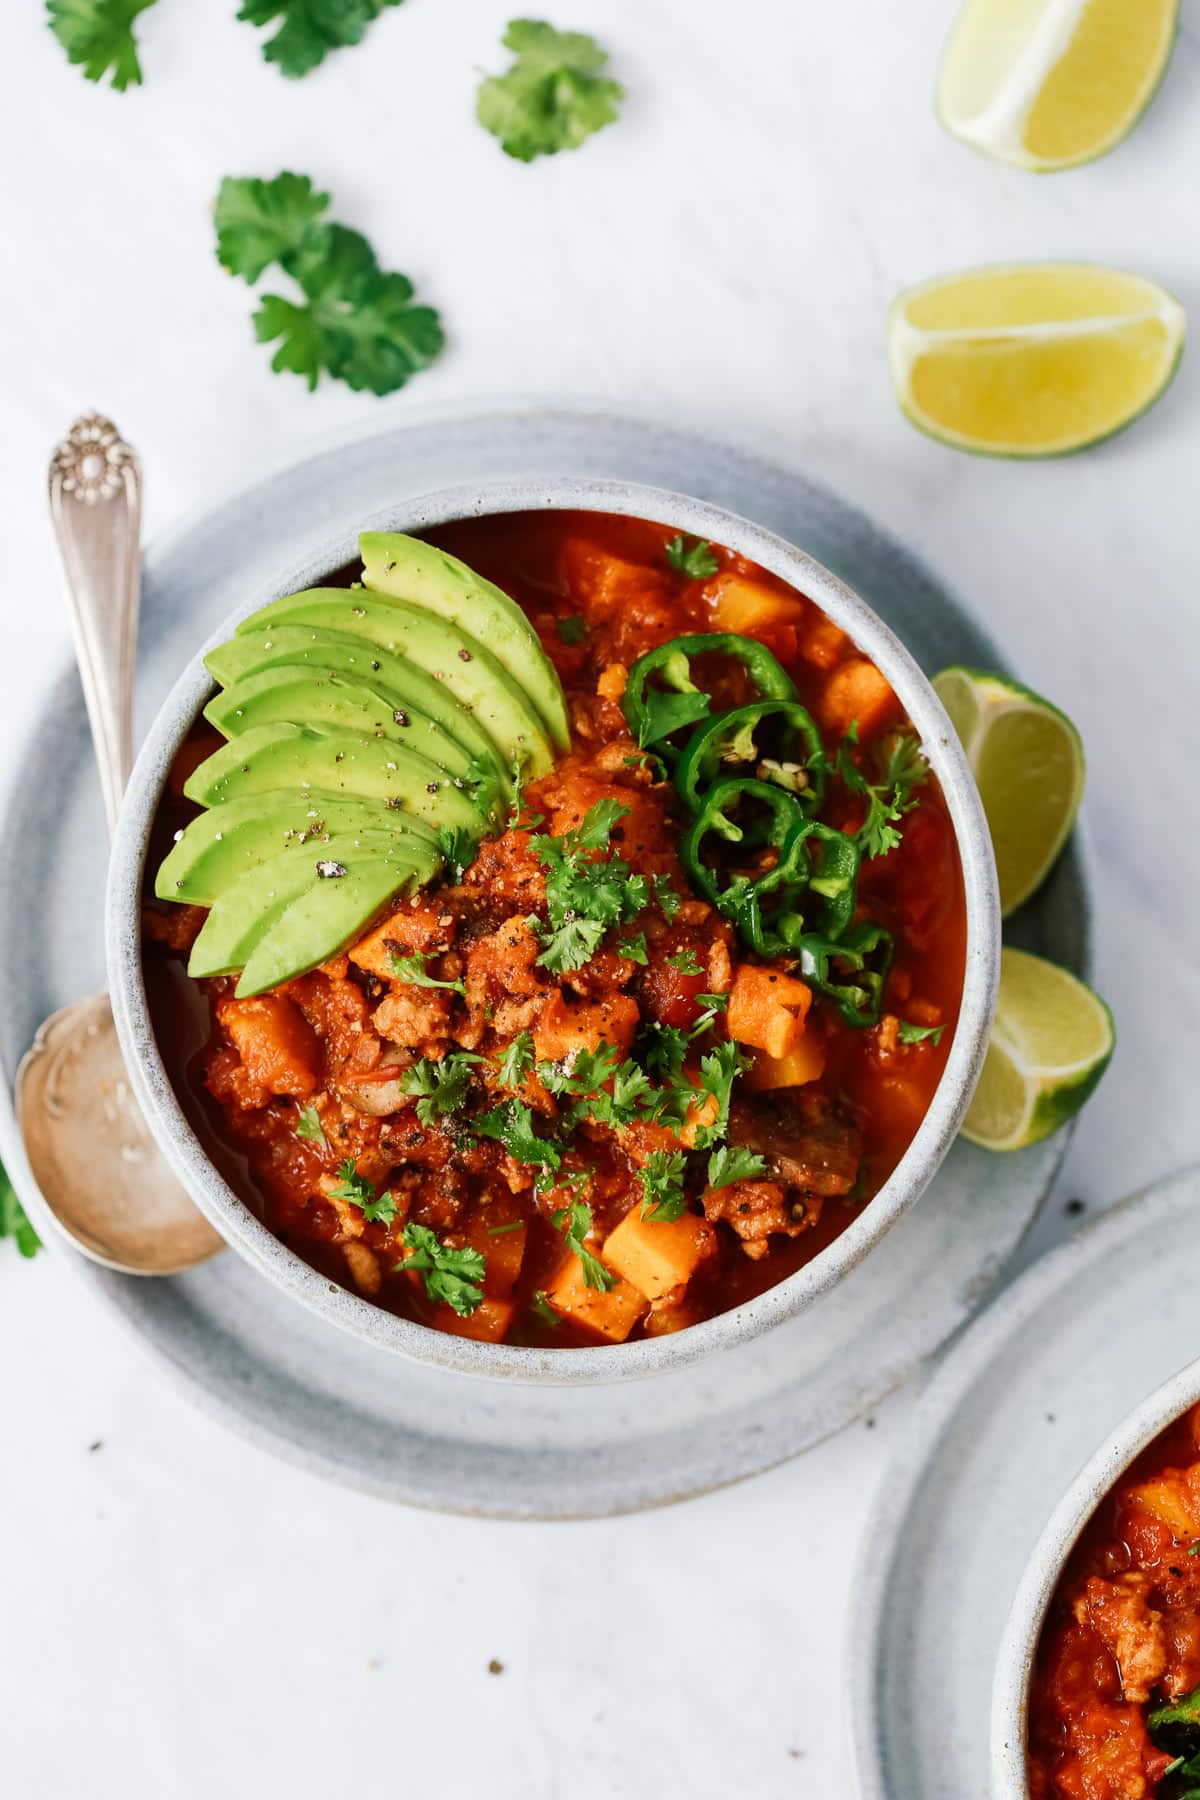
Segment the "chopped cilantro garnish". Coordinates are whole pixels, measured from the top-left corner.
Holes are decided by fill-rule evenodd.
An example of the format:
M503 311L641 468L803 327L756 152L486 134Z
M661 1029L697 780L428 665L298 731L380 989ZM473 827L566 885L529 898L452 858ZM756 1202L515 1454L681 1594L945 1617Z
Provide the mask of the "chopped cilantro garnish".
M508 1044L499 1060L498 1067L498 1078L501 1085L513 1089L520 1089L534 1064L534 1050L532 1034L528 1031L522 1031Z
M137 16L154 4L154 0L48 0L48 23L73 65L82 65L85 79L97 83L111 70L111 86L118 91L141 83L142 77L132 25Z
M495 1237L511 1234L524 1228L524 1220L518 1219L499 1226L488 1227L488 1236Z
M913 1045L928 1041L936 1045L940 1044L945 1029L944 1025L922 1027L906 1021L900 1021L898 1031L898 1042L907 1045Z
M432 1126L441 1118L460 1110L467 1099L472 1079L472 1065L484 1059L467 1052L454 1052L438 1062L422 1057L399 1076L400 1091L418 1097L416 1112L421 1123Z
M492 1108L472 1120L472 1129L483 1136L499 1141L516 1162L537 1167L544 1171L557 1171L562 1161L561 1151L552 1141L538 1137L534 1129L532 1109L518 1101L514 1100Z
M591 36L578 32L561 32L542 20L518 19L509 23L502 43L517 54L515 62L504 75L485 78L479 89L476 111L477 121L497 138L508 155L523 162L581 145L589 136L614 120L624 91L618 83L600 75L609 58Z
M556 1327L561 1323L560 1316L553 1308L544 1289L536 1289L531 1300L531 1309L536 1317L544 1324L550 1327Z
M579 615L556 619L555 626L557 634L562 642L570 646L576 646L586 641L589 634L586 621Z
M278 31L263 44L263 56L289 78L300 78L318 66L330 51L360 44L368 26L388 7L401 4L401 0L246 0L236 17L257 27L281 21Z
M687 1158L682 1151L658 1151L653 1152L638 1173L643 1192L641 1215L644 1220L655 1223L675 1222L687 1211L687 1201L683 1184Z
M476 1311L483 1299L482 1283L486 1272L486 1260L479 1250L468 1247L455 1249L445 1246L430 1227L409 1223L402 1232L402 1242L410 1254L395 1266L397 1271L416 1271L423 1274L426 1292L430 1299L447 1303L459 1316L469 1316Z
M914 737L905 733L894 733L882 747L883 757L880 780L872 783L854 761L850 752L858 743L857 726L853 724L838 752L836 769L847 788L867 801L867 813L857 835L865 857L874 858L888 854L901 842L898 821L919 803L914 792L928 777L928 766Z
M405 985L436 989L446 989L465 996L465 983L461 980L440 980L428 974L428 964L431 959L430 953L414 952L400 953L391 951L388 958L389 969L394 979Z
M673 921L680 909L683 901L674 888L669 877L665 874L656 874L653 879L653 897L668 922Z
M664 555L671 568L689 580L708 578L718 572L719 564L707 540L687 538L680 534L665 545Z
M317 223L328 207L330 195L315 190L309 177L284 171L272 179L226 177L221 184L214 209L218 262L229 272L253 284L271 264L278 263L291 274L301 254L320 241L325 227Z
M746 1147L725 1145L713 1152L709 1159L707 1171L707 1185L711 1188L719 1188L736 1182L757 1179L766 1173L767 1164L762 1156Z
M456 882L461 882L465 874L477 857L480 845L479 839L465 826L440 827L436 833L436 842L448 870Z
M711 697L690 683L686 691L664 690L647 686L643 694L641 715L638 727L638 741L641 746L660 743L676 732L709 716L711 709Z
M710 1124L699 1127L696 1133L696 1149L704 1149L720 1141L727 1131L733 1084L739 1074L750 1066L750 1060L734 1041L726 1041L702 1056L700 1067L700 1086L703 1093L714 1096L718 1103L718 1114L716 1120Z
M295 1127L295 1135L303 1140L313 1142L323 1149L327 1147L327 1143L322 1126L320 1116L315 1106L309 1105L304 1107L298 1112Z
M644 966L648 965L648 949L644 931L632 937L621 940L617 947L618 951L621 956L638 964Z
M667 965L688 976L698 976L703 974L704 970L694 950L690 948L686 948L666 958Z
M652 887L647 877L633 872L625 860L617 856L599 857L609 846L612 829L630 810L616 799L603 799L589 809L579 827L560 836L538 835L530 845L544 869L549 928L535 918L534 924L545 947L537 960L554 974L584 967L610 928L633 920L648 904Z
M35 1228L29 1220L6 1172L0 1166L0 1239L11 1236L20 1255L27 1259L32 1259L43 1246Z
M568 1248L580 1259L585 1285L597 1291L608 1292L617 1284L618 1276L610 1270L589 1250L585 1241L593 1226L592 1208L582 1200L554 1210L551 1216L555 1227L563 1231Z
M371 1183L359 1173L353 1158L347 1158L339 1165L337 1182L330 1190L332 1196L346 1201L358 1207L367 1222L389 1225L397 1213L397 1204L390 1191L377 1195Z

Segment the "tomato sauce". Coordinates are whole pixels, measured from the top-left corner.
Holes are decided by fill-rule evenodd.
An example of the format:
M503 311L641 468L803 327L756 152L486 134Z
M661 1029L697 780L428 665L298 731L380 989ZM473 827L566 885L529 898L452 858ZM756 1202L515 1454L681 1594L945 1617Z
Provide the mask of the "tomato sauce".
M1200 1709L1200 1409L1193 1409L1144 1451L1098 1507L1071 1556L1050 1605L1037 1652L1030 1693L1028 1763L1032 1800L1170 1800L1193 1784L1175 1780L1180 1755L1200 1751L1200 1722L1189 1745L1150 1728L1153 1709L1194 1693Z
M933 774L916 789L893 850L863 863L858 912L891 932L896 948L878 1025L857 1029L798 981L794 964L749 956L728 920L691 892L677 852L687 813L632 742L619 703L625 673L642 653L685 632L729 630L766 644L787 671L833 755L853 721L861 758L909 726L891 690L812 602L749 561L715 546L716 572L689 580L664 554L674 532L643 520L566 512L511 515L456 524L427 535L511 594L525 610L561 678L571 718L572 751L528 791L521 821L488 841L464 875L403 904L345 955L258 1001L236 1001L232 979L191 983L182 964L204 914L146 903L147 978L156 1025L186 1111L220 1169L273 1231L317 1269L380 1305L438 1328L492 1340L566 1347L674 1331L733 1306L785 1278L831 1243L870 1201L909 1145L943 1072L958 1016L965 960L965 899L953 828ZM689 1194L684 1217L638 1230L648 1159L692 1149L703 1111L663 1124L583 1121L549 1189L511 1145L473 1135L452 1114L423 1120L402 1085L415 1059L478 1058L464 1075L481 1105L500 1098L495 1061L524 1033L538 1052L519 1094L543 1132L555 1131L567 1102L544 1086L538 1071L605 1044L635 1064L655 1032L701 1030L693 1056L736 1035L742 993L751 1066L735 1083L728 1135L766 1160L761 1177ZM682 901L675 915L646 911L644 962L624 957L611 934L582 969L554 976L538 965L530 919L544 901L544 873L531 843L531 815L553 836L574 828L597 801L616 798L627 810L611 841L634 875L667 883ZM416 1225L484 1258L483 1300L463 1313L403 1264ZM607 1293L579 1283L579 1246L563 1238L571 1199L583 1192L591 1215L587 1247L608 1261L617 1226L629 1221L619 1282ZM201 728L184 748L157 826L160 849L190 813L177 796L187 769L215 746ZM462 993L395 985L388 972L396 953L425 955ZM754 1038L764 996L795 1024L788 1058L771 1057ZM390 1195L395 1216L373 1218L335 1189L349 1160L372 1193ZM862 824L863 798L835 778L821 817L849 833ZM736 674L725 674L713 704L741 704ZM727 1009L704 1026L702 994L716 992ZM297 1131L300 1117L317 1114L321 1141Z

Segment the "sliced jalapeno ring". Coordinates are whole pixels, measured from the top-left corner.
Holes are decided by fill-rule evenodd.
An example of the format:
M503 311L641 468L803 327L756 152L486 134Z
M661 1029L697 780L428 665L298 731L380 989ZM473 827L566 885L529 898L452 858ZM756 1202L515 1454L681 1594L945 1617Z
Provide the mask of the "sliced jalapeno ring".
M816 814L825 796L828 763L818 727L807 709L796 700L768 699L724 711L693 732L674 772L677 790L692 812L700 811L711 784L738 771L791 795L805 814ZM764 742L765 728L771 728L772 739L783 737L779 755Z
M659 756L674 764L681 747L669 741L676 732L710 717L712 710L711 696L692 681L691 660L704 655L724 655L743 667L759 698L795 699L796 686L770 651L753 639L725 632L681 635L639 657L630 669L621 705L631 734L640 748L653 748Z
M880 926L866 922L850 928L839 941L832 941L814 933L801 937L799 948L802 979L831 1001L844 1021L857 1029L877 1024L881 1015L883 992L895 952L890 934Z

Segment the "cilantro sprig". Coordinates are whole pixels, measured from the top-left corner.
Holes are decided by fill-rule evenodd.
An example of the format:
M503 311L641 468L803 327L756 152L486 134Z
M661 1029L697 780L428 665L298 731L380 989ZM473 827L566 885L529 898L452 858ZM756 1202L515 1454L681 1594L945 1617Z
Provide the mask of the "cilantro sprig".
M288 78L299 79L318 66L330 51L360 43L369 25L388 7L399 5L403 0L245 0L237 19L255 26L265 26L281 20L278 31L263 44L263 57Z
M641 1211L642 1219L652 1223L672 1223L681 1218L688 1208L684 1186L687 1158L684 1152L655 1150L637 1173L643 1192Z
M388 965L392 978L404 985L433 989L449 990L465 997L465 983L461 980L445 980L436 978L429 973L428 968L432 953L416 952L394 952L389 952Z
M330 1190L331 1196L348 1202L359 1208L367 1222L390 1225L398 1210L394 1196L388 1191L378 1194L371 1183L359 1173L353 1158L347 1158L339 1165L338 1180Z
M154 4L156 0L48 0L47 9L49 27L65 51L70 63L81 66L85 79L99 83L107 73L111 76L111 86L119 92L143 82L137 44L132 27L136 18Z
M432 308L414 304L414 289L406 275L382 271L370 243L359 233L324 218L330 196L315 191L309 178L285 171L273 179L225 177L215 207L218 258L227 271L254 283L275 263L295 282L299 297L265 294L253 319L257 341L278 343L271 367L300 374L313 390L323 372L353 388L382 395L396 390L437 356L445 341L439 316Z
M398 1077L401 1092L417 1097L416 1113L421 1123L432 1127L445 1118L460 1111L468 1099L473 1077L473 1066L484 1059L470 1052L454 1052L439 1061L421 1057Z
M943 1035L946 1028L944 1024L940 1025L922 1027L907 1021L900 1021L898 1029L898 1041L905 1045L916 1045L927 1041L936 1046L940 1044Z
M625 859L607 853L613 829L630 809L612 797L595 802L577 828L557 836L538 833L529 844L544 869L548 927L535 918L534 924L544 948L536 961L554 973L569 972L585 966L611 928L631 922L647 907L656 889L646 875L635 874Z
M499 140L506 154L522 162L580 146L590 135L616 120L624 89L617 82L600 74L609 58L589 34L559 31L544 20L518 19L509 23L502 42L516 57L506 74L484 78L478 93L476 111L478 122Z
M307 1105L299 1110L294 1128L296 1136L302 1140L312 1142L323 1150L328 1147L323 1129L319 1112L315 1106Z
M579 1259L586 1286L600 1292L610 1292L620 1278L602 1262L587 1246L586 1239L593 1228L593 1209L585 1202L577 1200L554 1211L551 1216L553 1225L563 1233L567 1246Z
M716 1189L736 1182L759 1179L766 1173L767 1166L764 1158L758 1153L744 1146L725 1145L713 1152L709 1159L707 1171L707 1184L709 1188Z
M851 726L839 749L836 762L837 772L848 789L867 801L866 815L857 835L865 857L876 858L887 854L900 844L899 820L918 804L919 796L914 792L928 779L928 767L916 739L909 733L895 733L882 744L880 779L873 783L855 762L851 753L858 744L857 723Z
M681 533L664 546L665 557L670 567L687 580L705 579L717 573L719 564L707 540L687 538Z
M472 1247L452 1248L445 1245L431 1228L413 1223L405 1226L400 1238L409 1254L394 1266L397 1272L415 1271L423 1275L425 1290L430 1299L448 1304L459 1316L470 1317L483 1301L483 1283L486 1272L486 1260L482 1252Z

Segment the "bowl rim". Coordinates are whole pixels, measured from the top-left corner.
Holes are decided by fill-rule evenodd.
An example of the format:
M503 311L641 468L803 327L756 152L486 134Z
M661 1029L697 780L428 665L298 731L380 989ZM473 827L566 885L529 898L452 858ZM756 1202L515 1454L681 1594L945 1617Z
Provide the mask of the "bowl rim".
M1048 1608L1070 1555L1094 1513L1139 1454L1200 1399L1200 1359L1185 1364L1129 1411L1079 1470L1051 1512L1025 1566L1002 1632L993 1682L990 1729L993 1800L1031 1800L1027 1772L1028 1703L1035 1657Z
M128 785L113 842L105 904L105 932L110 993L118 1035L132 1084L157 1143L186 1189L234 1249L309 1309L369 1342L429 1364L472 1375L574 1386L647 1377L696 1362L719 1350L750 1341L806 1308L850 1271L924 1192L958 1132L983 1064L1000 973L1000 917L994 858L979 793L945 711L909 651L857 593L800 548L733 511L661 488L613 480L546 477L505 480L420 494L353 523L236 607L198 649L164 700L143 743ZM947 801L962 869L968 923L962 1000L950 1056L926 1114L900 1163L863 1212L812 1262L743 1305L668 1337L570 1351L491 1344L441 1333L386 1311L331 1282L281 1243L220 1177L188 1125L165 1070L150 1024L141 961L139 918L147 840L161 789L174 754L214 686L202 660L242 619L277 597L316 584L357 557L358 533L365 530L421 531L468 518L547 510L609 513L652 520L743 554L811 598L887 676L921 740Z

